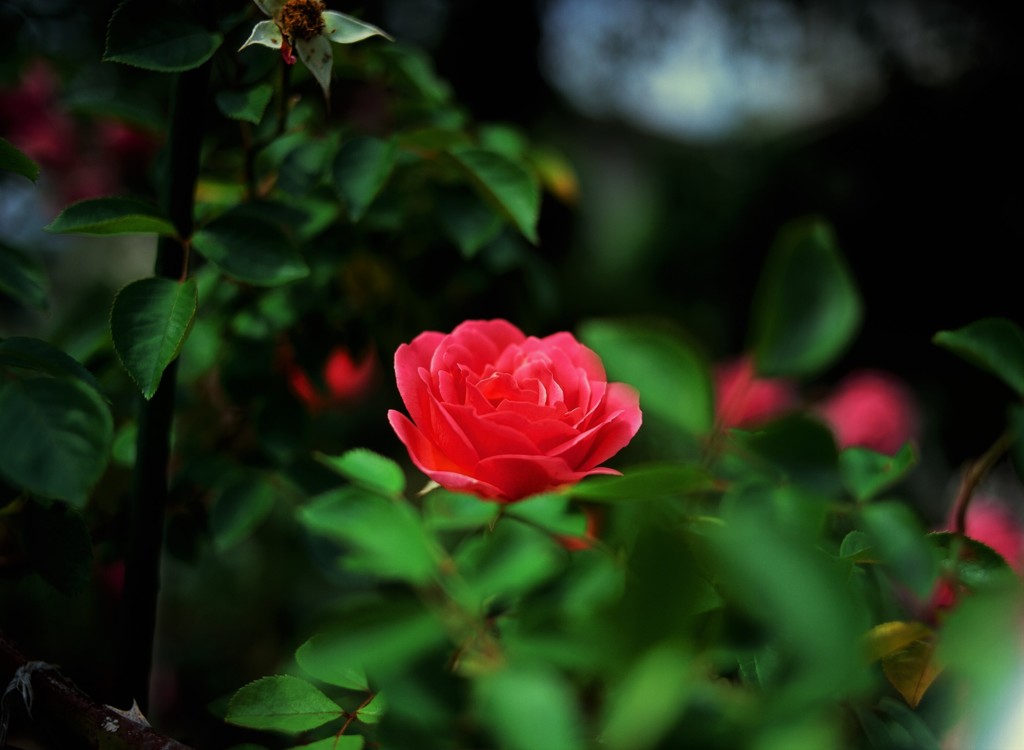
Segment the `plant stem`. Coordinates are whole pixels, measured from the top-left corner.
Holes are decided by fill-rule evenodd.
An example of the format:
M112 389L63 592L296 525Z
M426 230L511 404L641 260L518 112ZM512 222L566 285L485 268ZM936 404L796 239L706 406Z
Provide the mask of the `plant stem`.
M163 373L158 389L151 400L140 399L136 461L134 469L121 627L119 690L118 700L127 706L135 699L143 712L147 712L165 514L168 497L168 470L171 428L174 408L177 362L172 362ZM177 81L172 109L168 159L168 174L161 197L161 203L183 239L163 237L159 241L154 272L156 276L178 280L186 275L186 242L193 230L194 191L198 176L200 148L203 130L201 123L211 65L207 63L198 68L182 73Z
M966 518L970 501L977 487L992 468L1013 443L1015 436L1012 431L1006 430L986 452L983 456L972 463L965 474L958 493L955 505L953 531L963 536L966 532Z

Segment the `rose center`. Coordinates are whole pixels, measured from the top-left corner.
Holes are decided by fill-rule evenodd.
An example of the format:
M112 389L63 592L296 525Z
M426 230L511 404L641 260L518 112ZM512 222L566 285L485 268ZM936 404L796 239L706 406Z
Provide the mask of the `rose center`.
M280 12L278 23L285 35L292 40L301 40L308 41L322 33L325 25L322 15L326 8L325 3L320 0L287 0Z

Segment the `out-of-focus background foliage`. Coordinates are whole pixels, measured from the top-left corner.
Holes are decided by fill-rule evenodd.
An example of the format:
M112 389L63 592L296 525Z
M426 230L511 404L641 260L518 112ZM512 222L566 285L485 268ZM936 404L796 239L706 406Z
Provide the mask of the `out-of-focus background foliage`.
M914 380L942 411L939 425L952 462L980 448L970 425L995 424L977 388L971 404L950 404L935 377L943 358L928 342L933 333L988 314L1012 317L1021 310L1015 280L1007 265L1021 239L1016 173L1021 113L1012 93L1021 76L1020 10L998 2L730 2L553 0L496 6L445 0L380 0L359 4L359 11L428 53L462 105L479 121L512 123L566 156L578 176L579 190L570 206L547 196L542 218L541 260L556 283L539 282L537 269L509 273L504 297L476 296L469 288L444 325L473 316L508 315L546 331L598 313L656 314L674 318L716 356L738 352L744 345L750 300L765 252L779 226L796 216L817 212L831 221L868 302L865 331L841 368L858 363L895 370ZM7 40L0 73L6 90L16 87L41 57L58 77L52 95L77 118L117 86L128 87L135 119L160 118L153 76L99 62L106 21L115 4L13 0L0 7ZM2 210L4 235L23 237L51 219L57 205L33 198L31 189L7 179ZM102 133L72 147L80 157L92 156L96 182L116 168L104 154L88 152L103 146ZM76 261L73 282L117 272L104 253L93 263ZM9 139L22 112L8 94L0 120ZM8 334L20 324L7 314L4 323ZM130 158L128 184L140 164Z
M484 3L467 0L372 0L329 6L371 20L427 55L462 110L478 123L513 126L537 146L536 164L548 172L536 250L510 232L466 258L451 242L394 250L383 233L327 235L324 258L342 246L339 271L313 306L289 317L287 296L271 298L257 314L195 327L181 366L188 391L183 410L192 455L227 451L244 464L253 445L284 463L313 448L332 452L359 444L398 455L383 413L398 402L390 371L393 348L425 329L447 330L468 317L505 317L535 335L576 328L581 321L610 315L656 319L678 330L712 361L729 359L747 349L751 303L766 253L782 224L813 213L829 220L865 299L864 325L852 348L819 381L804 385L810 399L857 367L891 370L910 384L922 408L922 465L912 492L927 524L944 519L953 490L945 483L962 462L983 452L1002 428L1009 390L932 345L931 335L989 315L1021 319L1020 279L1010 269L1020 248L1022 81L1021 9L1010 2L869 2L590 0ZM124 282L150 274L154 244L141 239L100 240L49 236L41 230L71 199L111 193L152 196L167 115L168 79L99 60L113 2L6 0L0 6L0 135L31 154L44 168L38 186L8 174L0 178L0 240L31 251L49 271L50 309L36 314L0 298L0 336L34 335L54 341L90 366L115 396L115 462L130 458L132 394L105 337L111 296ZM194 505L172 508L155 707L174 715L183 736L215 736L223 729L205 707L273 668L332 603L319 598L327 574L303 555L264 556L296 536L287 512L262 527L265 543L217 553L195 530L211 523ZM117 590L118 549L105 546L125 521L118 507L128 476L113 471L94 498L95 591L53 602L55 593L1 561L0 625L26 646L53 653L86 687L103 696L107 597ZM339 344L376 362L368 393L325 409L305 409L281 359L294 358L323 390L322 364ZM390 126L381 90L344 79L336 85L333 114L372 134ZM199 462L184 468L177 481L203 488L208 467ZM284 335L261 339L252 330L284 317ZM305 492L325 480L309 470ZM216 134L205 158L217 165ZM211 182L199 199L217 203ZM218 378L206 377L211 362L219 362ZM52 611L66 613L55 628Z

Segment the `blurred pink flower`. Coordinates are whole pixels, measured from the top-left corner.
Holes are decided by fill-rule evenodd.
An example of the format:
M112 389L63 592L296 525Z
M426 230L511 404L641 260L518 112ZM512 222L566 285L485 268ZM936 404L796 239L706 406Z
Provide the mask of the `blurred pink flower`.
M69 167L76 155L74 122L69 115L57 106L57 93L59 81L51 67L41 59L36 59L23 74L16 87L0 91L0 128L8 140L44 167L63 169Z
M817 411L831 427L839 447L861 446L886 454L895 454L901 446L915 435L917 423L916 408L908 388L890 374L876 371L864 370L850 374L837 387L831 396L820 404Z
M59 201L68 202L118 193L126 176L142 173L152 161L158 147L155 136L118 121L104 120L91 127L91 123L76 121L65 108L59 98L60 81L55 71L45 60L37 59L28 66L15 87L0 91L0 130L9 141L38 163L52 179L49 184L59 192Z
M786 379L756 378L753 359L748 355L715 367L715 401L717 420L723 428L756 426L776 416L795 405L796 401L795 387Z
M1020 521L1003 501L992 497L979 496L972 499L967 511L965 532L966 536L987 545L1003 557L1012 568L1020 574L1024 574L1024 532Z

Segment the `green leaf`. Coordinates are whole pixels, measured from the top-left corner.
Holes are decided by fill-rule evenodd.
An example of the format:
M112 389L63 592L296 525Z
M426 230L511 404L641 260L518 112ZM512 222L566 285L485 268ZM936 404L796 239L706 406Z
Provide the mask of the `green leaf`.
M869 674L862 651L854 646L869 627L867 605L847 584L849 566L822 553L811 535L766 525L757 517L734 516L727 525L708 529L707 537L717 554L711 563L717 589L723 592L728 604L762 623L780 657L779 674L783 677L772 684L773 700L797 706L820 700L823 695L853 695L865 687Z
M429 528L437 530L463 530L481 528L493 522L497 518L501 505L492 501L487 501L470 494L452 492L441 489L435 489L426 495L423 502L423 510L424 522Z
M307 641L296 652L296 660L299 666L321 681L350 690L359 691L369 691L369 682L361 660L355 656L350 660L335 661L329 664L321 663L312 655L315 647L310 645L311 641Z
M844 450L839 454L839 467L844 486L859 501L866 501L876 496L883 490L895 484L903 478L917 464L917 455L912 445L908 443L892 456L861 447L851 447Z
M0 241L0 293L4 293L26 306L46 311L48 304L45 289L45 274L41 265L34 259Z
M160 72L180 72L198 67L211 58L223 41L221 36L208 30L194 18L187 4L180 2L166 2L154 4L146 0L126 0L117 7L109 23L103 60Z
M99 236L129 234L147 234L154 233L159 235L176 236L177 232L172 223L164 217L157 207L138 200L127 198L97 198L84 200L66 207L44 230L54 233L73 233Z
M566 563L564 549L546 532L524 524L505 520L498 523L489 535L472 537L455 552L454 561L464 580L453 582L453 595L468 608L476 609L497 598L506 600L521 595L553 577Z
M878 561L885 565L894 577L910 588L917 596L924 598L932 591L938 570L938 555L909 507L899 502L880 502L860 508L864 530L869 536Z
M33 567L43 579L58 591L68 596L74 596L82 592L91 580L93 556L90 534L81 514L63 503L53 503L46 507L33 501L25 505L26 518L25 533L26 544Z
M20 150L4 138L0 138L0 169L21 175L34 182L39 178L39 166Z
M344 612L340 624L314 636L299 648L295 655L299 665L312 676L327 683L354 690L366 690L367 675L377 684L386 682L432 651L449 643L440 621L417 601L392 598L385 605L377 602Z
M962 597L943 620L941 636L938 640L938 659L955 677L958 684L968 688L962 695L961 709L982 723L977 726L990 728L991 748L1010 748L1018 744L1019 733L1010 731L1012 725L1008 720L1015 712L1007 710L1009 696L1019 696L1021 674L1020 665L1021 603L1020 580L1009 585Z
M103 392L102 387L93 374L72 357L63 351L42 340L24 337L13 337L0 341L0 366L20 368L57 377L68 377L75 378L88 385L102 396Z
M443 191L438 198L438 218L446 234L455 242L464 258L470 258L476 255L478 251L497 236L503 225L502 218L476 194L467 189Z
M570 496L588 500L612 502L642 500L647 500L669 496L685 495L713 490L716 485L715 479L699 466L664 463L631 467L623 476L600 476L590 477L566 490Z
M999 318L986 318L954 331L939 332L932 338L935 343L955 353L964 359L1000 378L1020 395L1024 396L1024 331L1010 320Z
M384 186L394 167L397 153L397 143L393 138L386 141L367 136L358 136L344 142L338 151L333 164L334 182L339 194L346 202L349 219L356 223L364 216L368 208Z
M540 188L536 177L521 165L499 154L482 149L459 149L451 152L453 159L466 172L474 186L486 200L492 201L513 223L526 238L535 244L538 240L536 229L540 208Z
M539 667L517 667L513 666L478 680L475 686L475 701L481 720L490 730L500 746L509 750L536 750L540 748L557 748L561 750L580 750L585 746L580 731L583 723L571 689L562 677L555 672Z
M677 647L666 644L651 649L633 665L618 687L614 689L606 705L600 744L610 750L638 750L655 747L686 708L686 701L691 690L690 659Z
M1024 476L1024 407L1018 404L1012 404L1008 410L1007 421L1007 430L1016 437L1010 448L1010 458L1018 477Z
M273 87L268 84L262 84L244 91L223 91L218 93L215 98L216 105L223 115L231 119L257 124L261 121L265 111L273 95Z
M343 710L312 684L294 676L280 675L259 679L245 686L235 693L229 704L225 720L230 723L254 729L273 730L291 734L295 734L315 728L342 716Z
M756 295L752 325L757 372L765 376L806 376L820 371L838 357L851 341L860 325L862 306L855 284L838 249L831 228L821 220L809 219L793 223L783 228L776 240L770 254Z
M113 433L113 424L109 408L95 390L75 380L50 378L32 378L23 380L9 380L0 384L0 473L13 483L41 496L63 499L76 504L82 504L93 484L97 481L107 465Z
M505 516L525 521L554 535L582 536L585 532L587 523L586 516L570 507L569 497L550 494L536 496L508 505Z
M894 719L910 736L915 750L940 750L940 744L926 721L917 713L909 709L906 705L888 697L883 697L880 702L880 709Z
M111 331L114 347L123 365L146 399L150 399L155 393L165 369L177 356L190 330L198 306L197 287L193 278L182 282L156 277L135 281L123 288L115 298L111 314Z
M365 738L360 735L343 735L339 737L333 735L311 743L295 746L289 750L362 750L365 746ZM230 750L238 750L236 747Z
M765 461L771 469L768 473L771 478L794 483L826 495L832 495L839 491L840 483L838 468L838 456L833 436L827 427L819 421L796 413L770 423L756 433L742 433L734 430L734 437L739 443Z
M321 463L342 476L367 489L391 497L399 497L405 489L405 476L400 466L392 460L366 449L357 448L348 451L341 456L333 457L318 453L315 458Z
M285 233L278 224L259 216L259 204L248 204L229 210L194 234L192 239L193 247L224 274L244 282L259 286L277 286L308 276L309 269Z
M646 415L656 416L688 434L703 434L710 430L713 422L713 396L709 369L704 359L677 337L648 326L614 321L589 321L579 328L581 340L602 358L610 380L627 382L639 391L641 407Z
M46 309L49 305L46 299L46 276L42 265L35 259L18 250L0 242L0 294L6 294L24 305L38 309Z
M299 518L311 530L342 542L350 547L343 558L346 569L370 573L385 578L396 578L420 584L433 579L438 563L439 551L432 537L428 534L415 510L405 501L386 498L355 487L345 487L316 498L300 511Z
M253 473L247 473L236 478L220 491L214 501L210 514L210 525L216 546L222 552L248 537L251 533L270 513L273 507L276 495L274 488L268 477Z
M330 178L332 159L338 148L339 135L332 132L328 137L306 137L298 145L287 152L282 161L278 174L278 189L288 197L303 199ZM266 207L278 207L283 203L266 203ZM305 208L306 200L299 202L299 210ZM267 218L275 218L271 215ZM290 222L284 225L289 226Z
M356 718L366 724L377 724L387 711L387 701L384 692L378 692L368 703L356 712Z
M928 539L936 546L943 561L955 564L957 581L974 591L987 588L998 587L1016 580L1014 572L1005 558L989 546L979 541L958 535L952 532L935 532L928 535Z
M863 532L855 529L849 532L844 538L841 544L839 552L840 557L855 562L878 562L874 558L871 546L872 542L869 536Z

